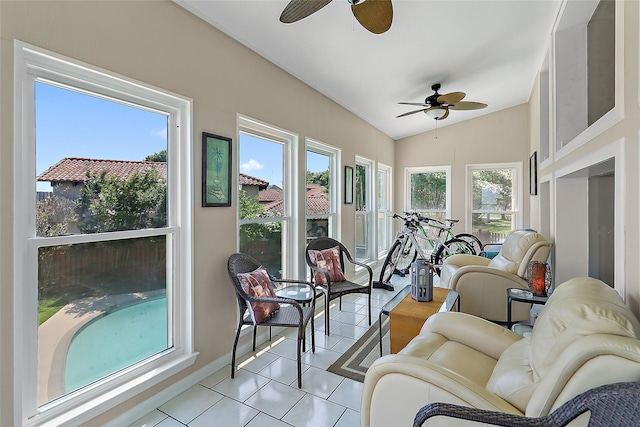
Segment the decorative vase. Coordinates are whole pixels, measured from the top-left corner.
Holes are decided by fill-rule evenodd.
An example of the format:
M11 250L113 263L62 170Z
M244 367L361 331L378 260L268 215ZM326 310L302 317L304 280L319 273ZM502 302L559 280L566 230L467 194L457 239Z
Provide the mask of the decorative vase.
M527 267L527 275L529 288L534 295L539 296L546 296L551 284L551 273L549 265L545 262L539 261L531 261Z

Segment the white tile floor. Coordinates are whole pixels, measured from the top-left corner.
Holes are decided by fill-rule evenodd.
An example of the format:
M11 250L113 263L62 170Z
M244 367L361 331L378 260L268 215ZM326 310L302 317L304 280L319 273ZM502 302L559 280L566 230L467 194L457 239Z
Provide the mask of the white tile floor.
M324 335L324 315L319 311L315 321L316 353L311 353L309 339L307 341L308 350L302 356L303 370L302 389L297 388L296 347L296 330L290 327L254 351L238 357L238 370L234 379L230 379L230 364L134 423L130 427L211 427L215 426L234 427L356 427L360 425L359 410L363 384L326 371L328 367L368 329L366 295L353 294L343 297L342 311L338 310L338 300L332 301L330 310L331 326L331 336ZM371 297L372 309L372 325L378 319L379 309L396 293L375 288ZM409 283L408 277L393 276L393 281L396 292Z

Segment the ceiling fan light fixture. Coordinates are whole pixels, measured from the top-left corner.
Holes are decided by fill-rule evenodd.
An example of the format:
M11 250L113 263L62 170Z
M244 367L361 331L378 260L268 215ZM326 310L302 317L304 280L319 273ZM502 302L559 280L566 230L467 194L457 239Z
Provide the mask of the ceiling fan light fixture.
M443 107L433 107L425 111L428 117L429 117L435 120L438 120L442 118L446 115L447 111L447 109Z

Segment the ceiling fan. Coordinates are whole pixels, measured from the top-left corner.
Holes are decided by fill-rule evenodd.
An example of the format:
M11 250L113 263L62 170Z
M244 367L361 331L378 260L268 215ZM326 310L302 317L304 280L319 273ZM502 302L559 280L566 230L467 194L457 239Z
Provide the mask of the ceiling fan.
M431 86L435 93L426 98L424 103L400 102L398 104L419 106L423 108L405 113L398 116L396 118L407 116L415 113L422 112L426 113L428 117L438 120L443 120L447 118L449 114L449 110L472 110L486 108L487 104L477 102L461 101L467 95L463 92L453 92L441 95L437 92L442 86L438 83Z
M352 13L362 26L369 31L375 34L380 34L386 32L391 26L393 18L393 9L391 0L347 0L351 5ZM291 0L287 5L281 14L280 21L284 23L291 23L296 22L316 12L331 2L331 0Z

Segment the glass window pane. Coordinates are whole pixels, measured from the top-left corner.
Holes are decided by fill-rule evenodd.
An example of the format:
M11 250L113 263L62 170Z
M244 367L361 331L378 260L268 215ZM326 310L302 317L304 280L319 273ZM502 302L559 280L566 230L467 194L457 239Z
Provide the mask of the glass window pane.
M513 222L515 219L514 215L509 214L491 213L472 213L473 228L472 233L481 240L482 244L493 243L498 243L503 241L511 230L515 228Z
M286 202L284 195L285 190L283 178L284 162L284 145L273 141L250 134L241 132L239 148L240 166L240 187L249 199L256 201L261 207L257 212L240 209L240 218L244 219L268 217L281 217L285 214Z
M260 261L271 275L278 278L282 276L282 222L270 222L268 223L260 223L244 224L240 226L239 234L240 240L240 252L251 256Z
M368 167L360 164L356 164L355 173L355 193L354 195L356 207L355 228L356 236L355 234L356 259L361 260L369 259L371 257L369 244L370 238L369 213L372 212L372 206L369 206L368 196L370 183L368 181Z
M472 175L473 185L472 191L473 197L473 210L492 211L512 211L513 169L488 169L486 170L474 170Z
M306 215L316 215L330 212L330 198L331 186L329 169L330 163L330 159L329 155L319 154L311 151L307 151L307 169L306 192Z
M410 201L412 210L446 210L446 171L437 172L411 173L410 193L411 199Z
M167 298L167 235L142 238L45 247L38 249L38 373L39 405L60 397L172 347L170 340Z
M36 220L38 237L165 227L167 222L167 115L41 82L36 82L36 169L37 175Z

